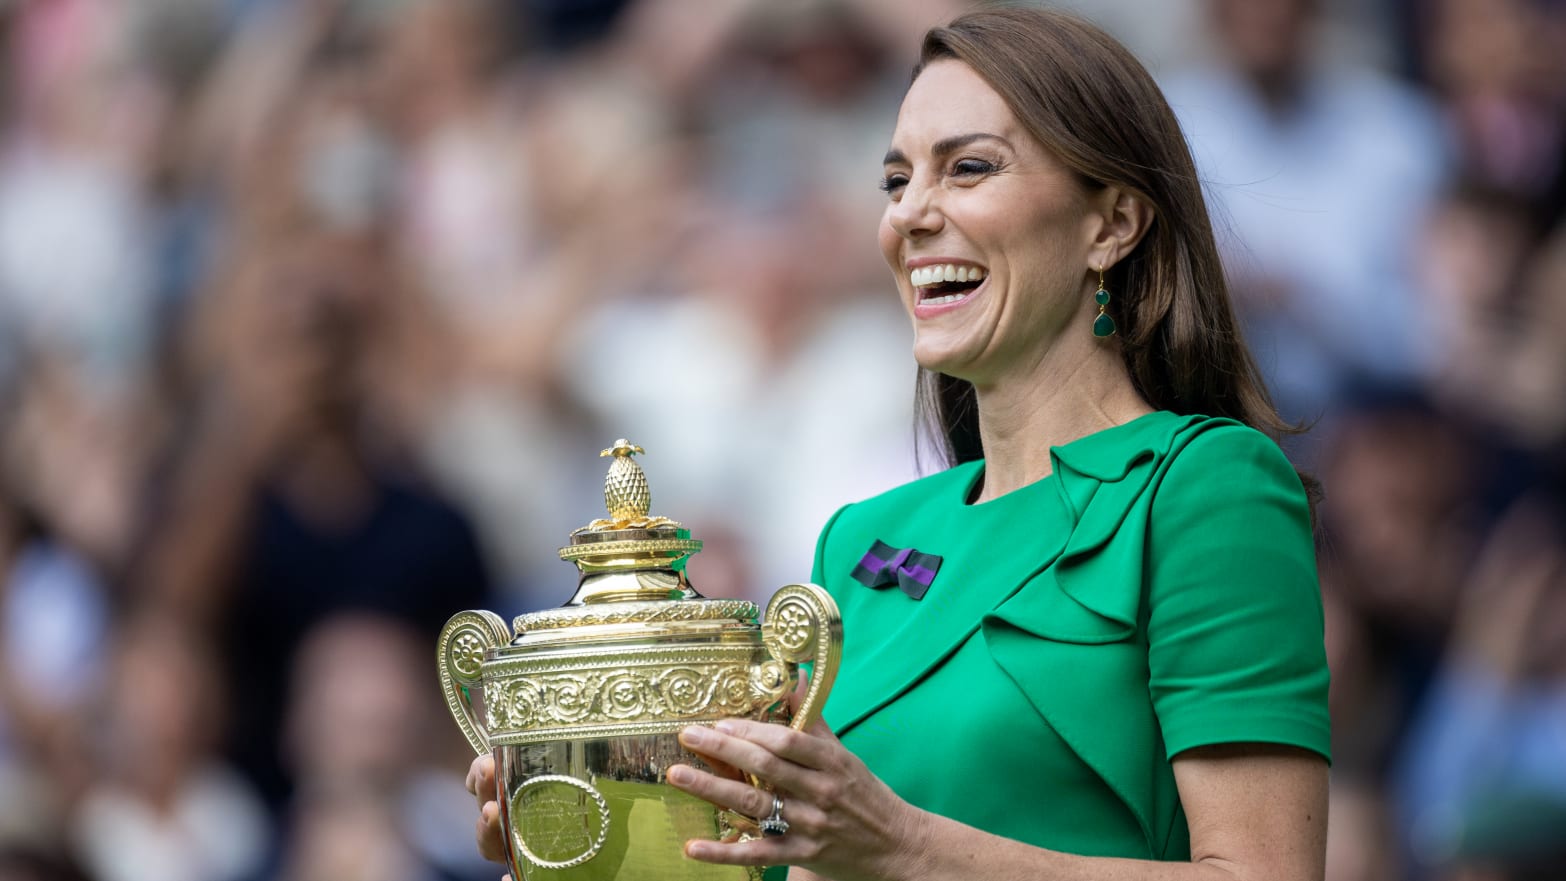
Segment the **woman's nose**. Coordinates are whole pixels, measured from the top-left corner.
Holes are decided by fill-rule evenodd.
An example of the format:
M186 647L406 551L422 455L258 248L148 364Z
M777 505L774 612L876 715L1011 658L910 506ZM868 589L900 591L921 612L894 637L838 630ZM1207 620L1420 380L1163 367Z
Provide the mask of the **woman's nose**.
M887 216L889 224L902 237L909 240L916 240L938 233L944 222L944 217L940 209L937 190L910 182L897 201L889 204Z

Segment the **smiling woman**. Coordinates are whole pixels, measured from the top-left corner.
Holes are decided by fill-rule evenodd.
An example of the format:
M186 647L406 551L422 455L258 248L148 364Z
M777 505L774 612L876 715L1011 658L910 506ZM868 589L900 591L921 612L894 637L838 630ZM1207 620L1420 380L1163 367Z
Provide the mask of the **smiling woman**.
M1125 49L1091 25L1051 11L1016 9L970 14L928 34L885 158L879 242L915 331L914 351L951 468L837 512L820 537L813 579L835 595L844 621L844 660L821 723L805 732L742 720L686 729L681 742L716 767L737 768L764 786L679 764L667 771L672 785L758 820L762 838L686 844L690 859L730 865L792 865L791 879L1073 879L1077 881L1320 881L1323 871L1328 743L1327 680L1308 491L1275 442L1283 430L1237 331L1197 178L1176 121L1148 74ZM475 792L489 792L491 771L480 759L471 778ZM480 844L493 849L498 830L486 807Z
M880 230L880 243L915 323L915 356L923 368L973 383L986 390L1022 387L1095 357L1106 362L1094 373L1111 377L1114 352L1070 331L1072 321L1090 301L1078 296L1088 266L1105 264L1132 248L1148 225L1144 203L1107 186L1090 193L1027 129L1002 98L971 66L954 59L939 58L923 66L906 97L886 162L883 186L891 197ZM983 281L960 291L948 288L945 275L975 269ZM1133 411L1141 405L1127 387L1114 402Z

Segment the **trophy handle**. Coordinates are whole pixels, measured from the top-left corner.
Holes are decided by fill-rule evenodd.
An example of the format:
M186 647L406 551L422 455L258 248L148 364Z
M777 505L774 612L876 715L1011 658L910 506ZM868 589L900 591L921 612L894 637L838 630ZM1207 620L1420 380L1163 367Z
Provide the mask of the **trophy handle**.
M450 713L474 750L481 756L491 751L486 725L472 706L472 691L482 686L482 665L489 651L509 643L510 632L505 623L498 615L487 611L463 611L450 618L440 633L438 644L438 663L440 680Z
M824 589L810 584L792 584L779 589L770 600L765 611L762 628L764 644L774 658L790 666L809 661L814 664L806 692L790 722L791 727L801 731L819 717L821 708L836 676L841 654L843 636L841 615L836 603Z

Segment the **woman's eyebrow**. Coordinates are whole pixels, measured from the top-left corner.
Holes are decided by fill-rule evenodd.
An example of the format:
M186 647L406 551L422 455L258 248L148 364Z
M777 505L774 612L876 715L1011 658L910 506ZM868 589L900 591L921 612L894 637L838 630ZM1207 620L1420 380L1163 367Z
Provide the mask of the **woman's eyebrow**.
M1011 149L1011 143L1002 136L985 132L974 132L943 138L934 144L931 151L933 156L940 159L976 141L983 140L995 140ZM882 165L907 164L907 156L901 151L895 148L886 152Z

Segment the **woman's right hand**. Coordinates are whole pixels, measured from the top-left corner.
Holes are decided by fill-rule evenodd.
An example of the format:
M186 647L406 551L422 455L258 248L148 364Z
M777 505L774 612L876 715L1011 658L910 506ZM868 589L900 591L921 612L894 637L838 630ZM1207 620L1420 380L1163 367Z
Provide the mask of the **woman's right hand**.
M476 825L476 839L480 853L485 859L499 863L506 863L503 833L496 794L497 790L494 758L490 755L483 755L476 758L470 767L466 780L466 789L476 797L480 812ZM508 874L504 881L511 881Z

